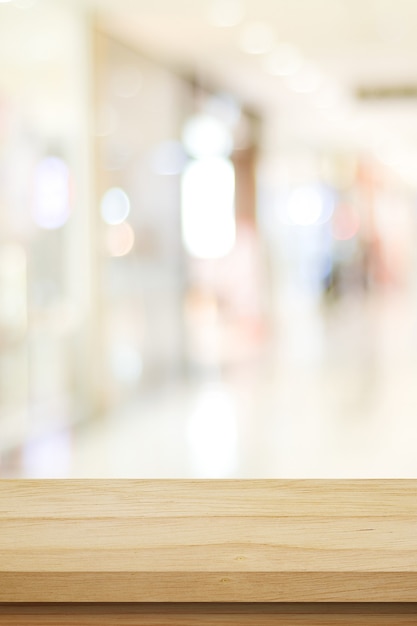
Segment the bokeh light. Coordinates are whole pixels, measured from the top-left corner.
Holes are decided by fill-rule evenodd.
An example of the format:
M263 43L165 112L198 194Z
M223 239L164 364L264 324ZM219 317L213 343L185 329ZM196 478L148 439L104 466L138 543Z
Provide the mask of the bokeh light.
M109 226L107 227L105 240L108 253L113 257L121 257L127 255L132 249L134 244L135 236L133 229L128 223L124 222L122 223Z
M356 236L360 227L360 219L358 214L350 207L346 206L342 206L337 209L334 215L332 223L332 233L334 238L341 241L350 240Z
M235 186L235 176L233 166L229 160L222 158L213 158L189 163L182 178L182 234L185 247L189 254L198 258L220 258L227 255L233 248L235 242L236 232L234 200Z
M115 187L108 190L104 195L101 202L101 214L103 219L107 224L114 225L121 224L128 217L130 210L130 201L128 196L124 190L118 187Z
M182 137L183 143L188 153L192 156L197 158L206 157L227 156L231 153L233 146L233 141L230 133L226 125L214 117L206 114L200 114L189 119L184 128Z
M323 212L324 208L323 198L318 189L313 186L304 186L294 189L290 194L287 203L287 213L291 222L296 225L308 226L319 222Z

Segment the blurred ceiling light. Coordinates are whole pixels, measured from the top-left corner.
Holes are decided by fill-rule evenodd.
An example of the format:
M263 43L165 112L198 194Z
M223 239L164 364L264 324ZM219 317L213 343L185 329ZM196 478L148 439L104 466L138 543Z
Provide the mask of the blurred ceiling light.
M34 180L32 215L34 222L42 228L51 230L61 228L67 221L70 214L70 176L68 166L61 158L50 156L41 160L36 167L35 171Z
M195 158L222 156L228 156L231 152L233 148L233 142L231 134L228 128L224 124L214 117L206 114L202 114L192 117L186 124L182 136L183 143L188 153Z
M113 257L121 257L127 255L132 249L134 244L135 238L134 232L131 226L126 222L110 226L109 226L106 232L106 247L109 253Z
M209 20L213 25L222 28L229 28L238 25L243 20L245 13L245 9L243 3L239 0L218 0L213 2L209 8L209 15L208 13Z
M311 185L295 188L290 194L288 199L286 208L288 216L292 224L304 226L312 225L320 221L324 208L324 203L323 198L320 192L316 187Z
M358 233L360 225L359 215L350 208L346 207L339 207L334 216L332 224L332 232L334 239L343 241L351 239Z
M240 48L245 52L249 54L263 54L271 50L275 41L275 36L272 27L266 23L262 22L254 22L244 26L240 34L239 43Z
M119 121L117 113L111 106L105 105L100 110L97 117L96 124L96 135L100 137L104 137L113 134L116 130L118 126L118 121Z
M187 161L187 158L183 147L180 142L173 140L167 140L158 144L154 150L151 157L151 166L154 172L160 175L165 175L169 176L174 175L179 175L183 170Z
M290 44L283 44L285 43L279 45L269 54L263 59L263 67L266 72L272 75L279 76L291 76L300 70L303 64L302 55L296 47Z
M207 158L199 161L192 162L186 167L182 180L182 236L184 245L188 253L197 258L221 258L230 253L234 246L236 234L235 211L234 203L235 193L235 176L233 166L229 160L224 158Z
M318 90L323 82L323 77L319 70L311 65L304 66L292 76L289 79L288 83L291 90L297 93L312 93Z
M124 190L117 187L109 189L104 195L101 202L101 214L103 219L107 224L114 225L120 224L128 217L130 210L130 201L128 196Z
M119 70L111 77L111 91L117 96L124 98L130 98L135 96L141 89L143 81L142 73L136 68L127 67Z

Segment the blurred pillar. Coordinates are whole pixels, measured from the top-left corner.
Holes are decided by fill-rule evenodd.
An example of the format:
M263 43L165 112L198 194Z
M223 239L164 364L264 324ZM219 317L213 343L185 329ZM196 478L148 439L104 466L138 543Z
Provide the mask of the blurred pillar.
M72 349L73 377L73 392L76 418L88 419L102 413L101 392L102 383L101 364L99 286L99 270L98 213L96 191L95 144L94 140L95 126L95 109L97 73L97 41L94 14L80 6L75 8L78 31L78 44L75 51L73 69L77 77L77 90L75 96L76 120L74 126L72 164L74 175L74 209L72 219L68 225L70 229L67 252L67 269L68 291L79 321Z

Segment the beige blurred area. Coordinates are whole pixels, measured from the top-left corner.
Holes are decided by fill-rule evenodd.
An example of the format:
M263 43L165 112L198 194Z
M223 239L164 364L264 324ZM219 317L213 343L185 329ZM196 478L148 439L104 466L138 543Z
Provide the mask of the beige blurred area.
M62 0L0 0L0 477L368 478L417 477L417 2L411 0Z

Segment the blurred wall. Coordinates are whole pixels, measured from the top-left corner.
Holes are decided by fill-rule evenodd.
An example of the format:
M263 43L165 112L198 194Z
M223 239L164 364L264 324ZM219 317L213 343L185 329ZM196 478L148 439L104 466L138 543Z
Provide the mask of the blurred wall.
M94 219L91 135L91 121L93 113L92 24L84 9L71 2L45 2L39 3L11 3L1 7L0 34L0 272L1 279L0 318L0 423L2 447L11 448L24 437L39 437L44 429L92 414L94 408L92 379L95 336L94 322L95 312Z

